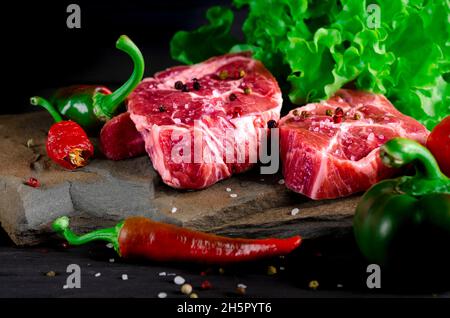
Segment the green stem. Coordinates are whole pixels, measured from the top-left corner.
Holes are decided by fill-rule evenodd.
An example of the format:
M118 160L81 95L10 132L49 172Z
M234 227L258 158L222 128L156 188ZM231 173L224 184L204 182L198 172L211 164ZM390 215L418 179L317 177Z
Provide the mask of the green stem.
M423 146L416 141L404 138L394 138L383 145L380 150L380 156L384 164L389 167L398 168L411 163L416 167L416 175L412 177L401 177L398 186L403 192L419 195L438 192L448 192L450 188L450 180L441 172L437 162L431 153Z
M31 104L37 106L35 105L40 106L46 109L51 115L55 121L56 122L60 122L63 120L61 116L51 104L50 102L43 98L38 96L35 96L30 98L30 102Z
M69 244L74 245L80 245L88 243L94 241L98 240L105 241L111 243L116 251L120 256L120 252L118 239L123 223L122 221L114 227L97 230L91 232L80 236L76 234L71 230L69 228L70 221L67 216L63 216L58 218L52 223L52 227L54 231L60 234L67 240Z
M133 72L129 79L119 88L111 94L106 95L98 92L94 97L94 111L101 120L107 120L112 117L119 106L141 81L144 73L144 59L139 49L126 35L121 35L116 43L116 48L117 48L127 53L131 58L133 60L134 66Z

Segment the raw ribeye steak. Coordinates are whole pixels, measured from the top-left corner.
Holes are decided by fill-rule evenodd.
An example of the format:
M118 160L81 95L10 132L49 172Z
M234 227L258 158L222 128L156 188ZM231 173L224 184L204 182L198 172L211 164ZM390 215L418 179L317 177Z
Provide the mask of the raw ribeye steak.
M346 196L367 189L372 185L383 179L391 176L395 171L384 166L379 157L379 147L390 139L400 136L416 140L424 145L429 132L419 123L415 120L402 114L383 96L360 91L346 90L339 90L336 95L327 101L307 105L293 110L279 121L281 158L286 186L296 192L301 193L313 199L329 199Z
M163 182L175 188L190 189L199 189L204 188L232 175L249 169L256 162L254 146L259 147L263 133L267 131L267 123L271 120L279 121L282 102L281 92L275 79L260 61L252 59L249 53L223 55L192 66L181 66L170 68L144 80L129 97L128 110L137 129L144 137L146 150L151 158L154 167L162 177Z

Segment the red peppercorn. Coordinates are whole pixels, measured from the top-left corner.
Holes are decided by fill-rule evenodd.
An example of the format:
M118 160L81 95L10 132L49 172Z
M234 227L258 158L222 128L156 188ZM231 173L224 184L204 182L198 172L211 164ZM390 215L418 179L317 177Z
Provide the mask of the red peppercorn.
M342 108L341 107L337 107L335 110L335 116L341 117L344 116L344 112Z
M242 114L242 108L240 107L234 107L233 112L233 118L240 117Z
M201 285L201 289L206 290L210 289L212 288L212 284L207 280L206 280L202 282Z
M36 188L40 187L40 183L36 178L30 177L25 183L26 185Z
M334 115L333 118L333 122L336 123L341 123L343 118L344 117L340 116Z

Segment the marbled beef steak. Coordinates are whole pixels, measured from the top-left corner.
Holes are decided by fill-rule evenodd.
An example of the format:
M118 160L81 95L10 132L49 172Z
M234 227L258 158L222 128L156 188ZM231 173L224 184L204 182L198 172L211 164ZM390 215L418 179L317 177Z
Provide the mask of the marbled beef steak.
M188 189L202 189L232 175L249 169L257 161L249 155L254 143L258 147L261 140L262 130L266 131L268 120L279 120L282 103L281 91L275 79L259 61L252 59L249 53L239 53L215 57L197 65L173 67L158 73L154 77L145 79L130 96L128 102L128 110L137 129L144 137L146 150L151 158L154 167L159 173L165 183L175 188ZM200 159L196 154L194 145L201 146ZM246 152L236 149L243 146ZM191 149L190 155L185 149Z
M364 92L342 89L328 101L310 104L293 110L279 121L281 158L286 186L296 192L301 193L313 199L329 199L346 196L356 192L363 191L384 178L391 176L394 171L385 167L379 158L379 147L388 140L398 136L414 139L424 145L429 132L417 121L400 113L393 106L384 96Z

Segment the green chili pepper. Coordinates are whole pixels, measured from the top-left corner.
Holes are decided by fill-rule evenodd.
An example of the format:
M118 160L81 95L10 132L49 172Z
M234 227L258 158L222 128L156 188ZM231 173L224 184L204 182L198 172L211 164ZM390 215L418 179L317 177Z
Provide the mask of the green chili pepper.
M380 156L383 163L388 167L399 168L411 163L416 170L415 176L404 176L394 179L385 180L371 187L363 196L357 207L354 219L354 232L357 243L363 254L370 260L382 264L387 263L392 251L392 243L406 232L411 230L419 236L421 228L429 227L450 235L450 180L441 172L435 159L427 149L415 141L402 138L394 138L382 146L380 150Z
M144 60L139 48L125 35L121 35L116 43L116 47L125 52L132 58L134 65L134 69L132 74L128 80L122 86L112 93L109 89L103 86L93 85L76 85L59 89L55 93L50 101L63 116L76 122L86 130L91 130L99 127L102 123L112 118L117 109L120 105L139 83L142 79L144 71Z

